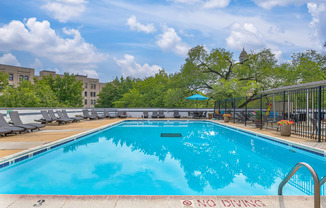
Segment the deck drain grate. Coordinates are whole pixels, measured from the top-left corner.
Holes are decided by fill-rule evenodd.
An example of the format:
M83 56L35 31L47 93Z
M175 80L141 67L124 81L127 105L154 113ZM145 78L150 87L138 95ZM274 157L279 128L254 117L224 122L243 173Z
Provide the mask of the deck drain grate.
M182 137L182 134L180 133L161 133L161 137Z

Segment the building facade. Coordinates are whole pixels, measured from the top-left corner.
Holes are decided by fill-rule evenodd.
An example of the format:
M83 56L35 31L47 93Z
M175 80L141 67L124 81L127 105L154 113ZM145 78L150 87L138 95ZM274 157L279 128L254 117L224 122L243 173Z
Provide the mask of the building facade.
M30 68L20 67L15 66L5 65L0 64L0 72L7 73L9 74L9 85L12 86L17 86L20 81L24 79L25 80L31 80L29 81L33 82L34 73L34 69Z
M9 85L12 86L17 86L18 84L22 79L29 80L33 83L34 81L34 76L38 79L42 79L43 76L47 76L51 75L54 77L58 76L62 77L65 75L60 74L55 73L57 72L45 70L41 71L39 76L35 76L35 70L31 68L20 67L14 66L4 65L0 64L0 72L8 73L9 75ZM100 84L99 79L89 78L87 76L81 75L75 75L76 79L82 81L83 85L83 89L84 89L82 93L83 99L83 103L84 107L94 107L97 101L99 92L101 92L102 88L107 84L105 83L101 83Z

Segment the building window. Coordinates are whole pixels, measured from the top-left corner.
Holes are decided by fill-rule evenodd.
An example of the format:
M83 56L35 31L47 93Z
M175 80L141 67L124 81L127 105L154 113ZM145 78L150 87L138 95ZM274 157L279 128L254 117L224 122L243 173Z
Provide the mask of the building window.
M91 92L90 96L92 97L96 97L96 92Z
M86 98L87 96L87 92L85 90L84 95Z
M84 100L84 105L87 105L87 99Z
M9 81L13 81L13 74L9 74Z
M85 89L89 88L88 87L88 84L86 82L85 84Z
M23 75L19 75L19 81L22 81L23 79Z
M96 89L96 84L91 84L91 89Z
M94 92L94 97L96 97L96 92Z
M25 76L25 80L29 80L29 76Z

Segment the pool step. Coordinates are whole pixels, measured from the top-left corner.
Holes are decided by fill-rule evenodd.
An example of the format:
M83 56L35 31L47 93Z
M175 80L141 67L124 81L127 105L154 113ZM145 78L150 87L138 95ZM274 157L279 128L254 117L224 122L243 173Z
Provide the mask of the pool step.
M103 207L108 208L161 208L194 208L213 207L217 208L234 207L247 207L286 208L306 208L313 207L314 201L313 196L112 196L85 196L67 195L63 196L59 195L0 195L0 208L20 208L24 207L59 208L82 208L84 207L99 208ZM321 207L326 208L326 196L321 196Z

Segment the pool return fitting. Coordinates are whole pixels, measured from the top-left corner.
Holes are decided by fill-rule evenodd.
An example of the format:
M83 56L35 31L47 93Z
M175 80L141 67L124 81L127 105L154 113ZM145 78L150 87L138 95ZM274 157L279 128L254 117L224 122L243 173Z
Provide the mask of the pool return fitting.
M278 195L282 195L282 191L284 186L292 177L301 167L305 167L308 169L312 176L314 181L314 208L320 208L320 188L326 181L326 176L324 176L320 181L317 174L313 168L308 164L303 162L299 162L294 166L288 174L283 180L280 184L278 188Z

